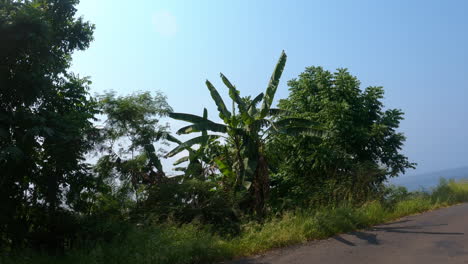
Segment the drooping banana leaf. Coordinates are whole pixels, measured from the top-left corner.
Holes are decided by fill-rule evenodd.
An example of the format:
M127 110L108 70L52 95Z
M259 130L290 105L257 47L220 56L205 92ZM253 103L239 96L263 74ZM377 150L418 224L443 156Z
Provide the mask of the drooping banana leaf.
M188 122L192 123L196 123L205 121L206 120L202 117L196 115L184 113L169 113L169 117L170 117L174 119Z
M184 156L186 157L183 157L174 162L173 165L175 166L187 161L189 161L189 156Z
M191 147L191 146L199 144L202 144L208 140L215 139L219 138L221 136L215 135L209 135L207 136L201 136L193 138L185 142L184 142L172 150L165 156L170 157L171 157L184 150Z
M225 125L217 123L208 120L201 122L197 123L183 127L177 131L177 134L187 134L195 132L202 132L207 130L215 132L225 133L227 132L227 128Z
M174 143L181 144L182 142L180 140L169 134L168 134L164 137L166 137L166 141L167 140Z

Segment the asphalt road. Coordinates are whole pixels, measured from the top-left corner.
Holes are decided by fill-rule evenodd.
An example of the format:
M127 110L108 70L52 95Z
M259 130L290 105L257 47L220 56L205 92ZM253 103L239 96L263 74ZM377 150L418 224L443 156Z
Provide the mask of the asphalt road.
M400 263L423 264L468 263L468 204L463 204L437 210L418 215L406 217L392 223L384 224L367 229L337 236L326 240L314 241L301 245L272 251L263 255L231 262L233 264L308 264L316 263L321 264L336 263L359 264L371 263L375 264Z

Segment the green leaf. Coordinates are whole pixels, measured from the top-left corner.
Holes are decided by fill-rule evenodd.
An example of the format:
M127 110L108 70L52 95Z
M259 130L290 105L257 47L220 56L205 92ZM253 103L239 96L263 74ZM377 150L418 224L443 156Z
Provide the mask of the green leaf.
M271 123L272 122L267 119L259 119L255 120L252 124L252 127L254 127L258 129L259 129L269 126Z
M178 165L189 160L189 156L184 156L186 157L183 157L179 159L173 163L174 166Z
M197 128L200 130L201 130L203 138L204 137L206 137L208 135L207 130L202 128ZM205 120L209 120L207 119L208 117L208 113L206 108L205 107L203 113L203 117Z
M256 105L263 99L264 95L265 94L261 93L255 97L252 101L248 107L248 112L251 117L254 117L257 113L257 109Z
M263 98L264 97L264 93L261 93L255 97L251 102L248 108L248 110L252 110L251 109L256 107L256 106Z
M221 73L220 72L220 76L225 85L229 88L229 95L230 97L237 105L241 114L241 115L245 116L247 113L247 107L245 103L240 96L240 92L237 90L235 86L231 84L231 82L227 79L228 78Z
M257 167L257 160L254 159L244 158L243 162L244 164L245 171L248 176L250 176L249 178L250 180L253 176Z
M322 137L326 134L321 130L316 128L302 127L287 127L277 130L278 134L279 133L291 136L296 136L300 135L316 137Z
M167 134L166 137L167 140L171 142L178 143L176 144L181 144L182 142L180 140L169 134Z
M268 110L269 110L271 106L278 86L280 78L284 69L287 57L284 51L283 50L277 64L271 77L267 88L265 94L262 106L260 111L260 115L262 119L263 118L268 114Z
M309 128L313 126L317 126L319 125L317 122L310 120L302 118L285 118L274 123L274 127L278 128L295 127L304 127Z
M145 151L148 153L153 153L155 152L155 148L154 148L153 144L148 144L144 146Z
M215 102L218 108L220 118L226 122L227 124L231 116L231 113L228 111L224 102L214 86L213 86L207 79L206 84L210 92L211 96Z
M194 123L203 122L207 120L200 116L184 113L169 113L169 116L174 119L189 122Z
M229 177L235 177L235 174L231 167L225 162L222 160L217 158L214 160L218 167L218 168L223 175Z
M205 130L213 131L214 132L225 133L227 132L227 128L225 125L213 122L208 120L203 122L197 123L183 127L177 131L177 134L187 134L195 132L201 132Z
M292 114L288 111L283 109L275 108L270 108L269 110L269 114L267 115L271 116L275 117L273 116L285 115Z
M185 172L186 170L186 168L184 167L176 167L172 169L175 171L181 171Z
M193 138L181 144L175 148L166 155L166 157L171 157L184 150L191 147L191 146L199 144L202 144L208 140L212 139L216 139L220 137L221 136L215 135L209 135L207 136L201 136Z
M319 137L324 136L323 131L317 122L311 120L300 118L286 118L275 122L274 122L270 129L275 132L292 136L301 135L314 136Z

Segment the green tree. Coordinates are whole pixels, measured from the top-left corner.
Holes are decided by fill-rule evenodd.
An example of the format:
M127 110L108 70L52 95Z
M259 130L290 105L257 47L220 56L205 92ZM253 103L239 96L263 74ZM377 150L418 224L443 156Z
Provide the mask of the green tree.
M0 244L14 246L21 246L32 241L52 247L58 246L64 235L60 227L69 211L64 209L81 209L80 194L83 189L94 187L94 180L90 175L88 166L84 161L86 152L92 148L93 127L92 120L95 113L95 104L88 94L88 86L91 82L86 78L81 78L68 71L73 51L86 49L92 40L94 25L75 17L77 0L62 1L56 0L17 1L7 0L0 3L0 191Z
M160 124L160 118L168 115L172 110L163 94L157 93L153 96L149 92L137 93L127 96L117 96L112 91L100 97L99 103L101 111L104 116L104 125L101 131L101 142L98 149L98 153L104 153L97 162L96 169L100 178L109 182L120 181L122 187L128 186L139 201L140 195L144 195L145 186L161 183L165 179L165 175L160 158L164 154L162 149L157 149L154 144L158 142L164 144L169 140L177 140L168 134L168 124Z
M322 138L313 138L305 136L290 137L282 135L275 137L268 149L275 166L275 189L277 197L287 197L293 199L308 200L314 193L324 199L332 199L338 197L363 195L379 188L386 179L397 175L415 166L400 152L406 138L397 130L403 117L403 111L395 109L384 109L382 101L384 92L382 87L369 87L364 90L360 90L360 82L345 69L339 69L334 74L319 67L308 67L299 77L288 82L290 93L288 99L280 100L279 107L294 116L315 121L326 132Z
M227 143L233 147L233 154L236 160L233 165L236 176L233 188L237 190L247 187L252 195L248 206L259 216L263 216L265 212L265 204L268 198L270 188L268 163L265 157L264 151L265 143L268 139L268 135L274 132L292 133L297 132L314 132L309 121L304 124L305 120L297 118L285 119L275 122L272 117L277 115L280 111L271 107L286 61L286 55L283 51L268 84L265 94L261 93L252 100L248 97L242 98L239 92L233 84L221 73L221 79L229 90L229 95L233 102L232 111L229 111L215 87L207 80L206 84L218 108L219 116L225 124L220 124L195 115L180 113L170 113L171 118L194 123L180 129L178 133L183 134L199 132L205 129L214 132L227 134ZM208 137L203 135L189 140L180 145L167 155L172 156L193 145L200 144ZM220 136L211 134L209 137L214 139ZM261 102L261 107L256 106Z

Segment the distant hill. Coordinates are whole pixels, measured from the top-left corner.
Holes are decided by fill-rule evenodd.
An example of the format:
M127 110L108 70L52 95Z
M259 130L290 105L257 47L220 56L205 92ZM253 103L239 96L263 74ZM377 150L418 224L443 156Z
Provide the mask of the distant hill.
M459 167L461 168L456 168L427 173L422 174L408 175L404 175L397 178L394 178L389 181L390 184L401 185L406 187L410 190L417 190L422 188L429 189L436 186L439 182L440 178L460 180L458 179L468 179L468 167Z

